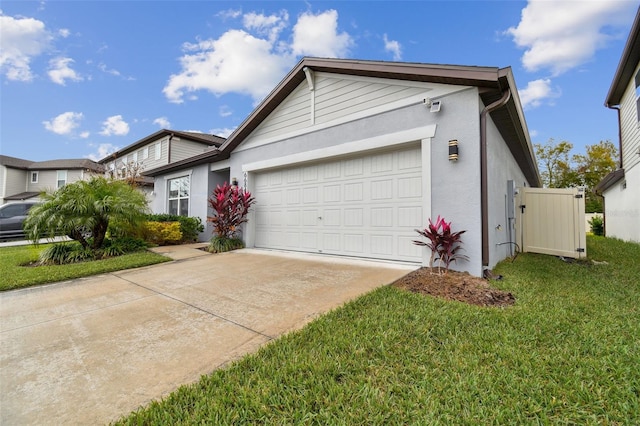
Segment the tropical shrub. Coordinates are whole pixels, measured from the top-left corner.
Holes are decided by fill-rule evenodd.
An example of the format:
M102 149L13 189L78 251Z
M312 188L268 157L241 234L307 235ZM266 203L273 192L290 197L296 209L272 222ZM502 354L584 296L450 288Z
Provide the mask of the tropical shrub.
M57 235L63 234L78 242L83 248L98 252L103 246L108 230L112 229L117 235L119 227L134 228L144 221L148 208L145 196L122 181L109 180L101 176L93 176L89 180L70 183L53 192L42 192L41 197L43 202L30 210L24 225L25 232L31 240L36 241L40 238L52 238Z
M213 216L208 217L207 221L212 223L214 228L214 237L211 242L210 248L219 252L218 248L232 247L237 248L235 243L226 240L230 240L239 239L240 226L247 221L247 215L251 206L255 201L250 192L226 182L222 186L217 185L211 197L208 198L208 203L213 212Z
M204 226L201 219L198 217L191 217L167 214L152 214L147 216L147 221L162 222L180 222L180 229L182 236L181 242L188 243L197 241L199 233L204 232Z
M462 246L461 235L466 232L465 230L456 232L451 232L451 222L447 222L438 215L435 225L430 218L427 228L420 230L416 230L416 232L427 239L427 241L417 240L413 240L414 244L427 247L431 250L430 267L434 267L434 261L438 261L438 265L439 271L443 264L447 274L451 263L461 259L469 259L466 255L461 254Z
M183 237L180 227L180 222L160 222L150 221L145 223L144 228L145 230L144 234L146 240L154 244L162 245L173 244L177 244L181 242Z
M602 216L596 215L595 214L588 222L591 228L591 231L594 235L599 236L603 236L604 234L604 221Z
M78 262L93 259L93 253L90 249L86 249L76 242L65 242L51 245L41 252L39 256L39 263L42 265L59 265Z
M244 248L244 241L240 238L233 238L214 236L211 240L207 250L212 253L219 253L226 252L238 249Z

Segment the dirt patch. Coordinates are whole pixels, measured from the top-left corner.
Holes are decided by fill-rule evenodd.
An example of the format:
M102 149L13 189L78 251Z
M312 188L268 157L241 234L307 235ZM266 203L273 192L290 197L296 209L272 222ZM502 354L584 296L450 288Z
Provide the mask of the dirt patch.
M458 301L479 306L509 306L515 304L515 298L511 293L492 288L487 280L472 276L465 272L450 271L446 274L438 274L437 269L423 267L406 275L392 284L395 287L416 293L425 294L445 299Z

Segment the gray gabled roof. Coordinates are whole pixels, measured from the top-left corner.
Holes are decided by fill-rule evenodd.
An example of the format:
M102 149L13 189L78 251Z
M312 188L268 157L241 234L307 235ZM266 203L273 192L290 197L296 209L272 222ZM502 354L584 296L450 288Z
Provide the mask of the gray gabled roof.
M201 143L208 147L219 147L225 140L225 138L215 135L188 131L179 131L167 129L162 129L131 144L122 149L115 152L98 161L103 164L115 158L119 158L128 154L156 140L169 136L175 136L195 142Z
M31 170L35 171L40 170L80 169L101 172L103 171L103 166L89 159L65 159L41 161L37 162L3 155L0 155L0 164L12 168L26 170Z
M22 169L27 170L29 166L33 163L33 161L21 159L20 158L12 157L4 155L0 155L0 164L11 168Z
M186 167L226 159L235 148L258 127L297 86L305 80L305 67L315 71L339 74L392 79L478 87L482 101L486 106L500 99L506 90L510 90L511 96L505 107L496 109L490 115L531 185L540 186L540 179L534 153L512 72L510 67L504 68L376 61L315 58L306 57L301 60L229 137L218 149L203 153L185 160L154 169L149 175L153 176Z
M640 7L639 7L627 41L615 74L604 105L608 107L619 105L629 82L633 79L633 74L640 60Z

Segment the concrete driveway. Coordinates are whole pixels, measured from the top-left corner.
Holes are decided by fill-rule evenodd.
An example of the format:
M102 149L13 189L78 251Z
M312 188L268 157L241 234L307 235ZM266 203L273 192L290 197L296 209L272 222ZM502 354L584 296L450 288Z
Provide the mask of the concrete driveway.
M0 424L96 424L107 423L171 392L181 385L197 381L200 377L250 352L288 331L298 329L316 317L372 289L390 283L416 267L314 256L288 255L252 250L210 255L190 245L160 249L176 260L164 264L31 288L0 293Z

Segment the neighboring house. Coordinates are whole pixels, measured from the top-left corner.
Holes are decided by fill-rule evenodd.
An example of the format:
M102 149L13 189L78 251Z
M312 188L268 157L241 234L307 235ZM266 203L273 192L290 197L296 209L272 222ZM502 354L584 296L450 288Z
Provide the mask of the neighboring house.
M141 190L146 193L149 199L153 200L153 179L144 177L143 173L150 172L157 168L194 156L218 147L226 140L222 137L201 133L163 129L109 155L98 162L105 166L105 174L110 177L135 180Z
M54 160L36 162L3 155L0 155L0 205L13 201L20 201L30 199L36 199L43 190L54 190L72 182L86 178L92 174L103 173L103 167L96 162L86 159L76 159Z
M604 197L605 234L610 237L614 237L628 241L640 242L640 8L639 8L608 94L605 103L608 108L616 109L618 113L619 137L619 168L605 177L596 187L596 192Z
M424 228L430 219L440 215L452 223L453 231L466 230L462 238L468 259L453 266L479 276L511 253L514 202L513 187L540 186L539 174L511 68L475 67L332 59L303 58L219 148L144 173L155 178L153 211L164 212L177 204L181 212L207 219L207 199L217 184L234 180L252 192L257 200L243 234L246 246L428 264L429 251L412 243L419 237L415 230ZM211 238L211 228L200 237Z

